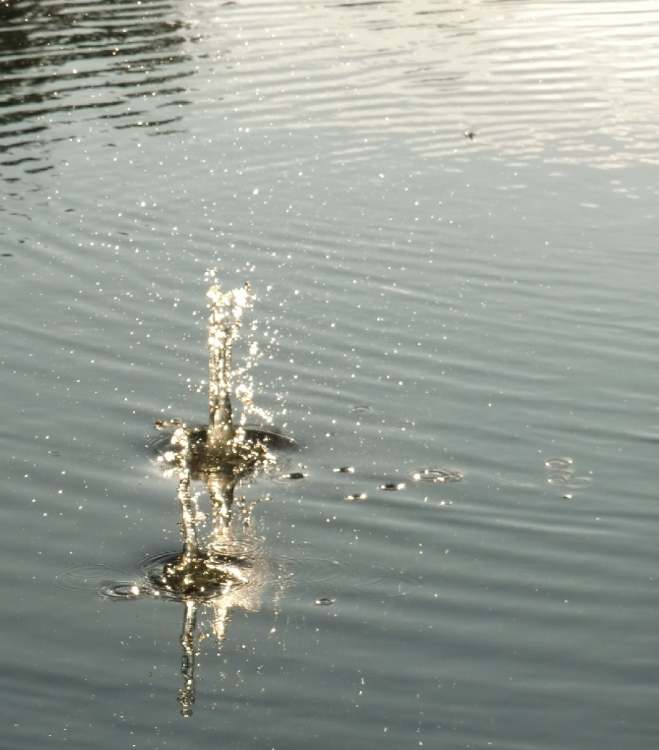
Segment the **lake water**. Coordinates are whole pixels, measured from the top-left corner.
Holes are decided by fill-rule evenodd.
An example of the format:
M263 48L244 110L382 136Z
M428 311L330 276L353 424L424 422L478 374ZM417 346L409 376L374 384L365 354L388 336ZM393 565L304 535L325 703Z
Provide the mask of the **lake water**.
M658 368L659 6L654 2L457 0L389 2L158 1L76 2L18 0L0 5L0 280L3 301L2 518L0 533L2 748L128 748L335 749L655 750L659 734ZM185 719L178 709L186 602L109 596L117 582L140 587L152 560L181 551L177 486L153 462L154 419L206 420L206 270L211 267L228 289L249 280L257 298L246 318L265 351L255 373L258 405L274 413L274 425L296 439L300 450L281 453L277 471L255 479L240 490L256 505L240 541L249 549L253 582L198 612L194 711Z

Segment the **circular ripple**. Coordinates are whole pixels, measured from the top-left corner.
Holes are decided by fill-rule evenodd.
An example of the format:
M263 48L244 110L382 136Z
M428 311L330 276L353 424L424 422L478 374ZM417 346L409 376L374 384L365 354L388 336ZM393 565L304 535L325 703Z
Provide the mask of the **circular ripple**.
M416 482L437 483L460 482L464 477L464 472L458 469L421 468L416 470L410 475L412 480Z
M106 585L112 585L112 581L120 581L124 582L131 576L128 572L111 568L102 564L95 565L82 565L72 567L58 574L55 579L57 587L73 590L101 591Z
M188 558L182 553L168 553L148 560L144 566L145 577L148 582L151 595L180 601L191 598L202 601L212 599L224 593L230 588L248 583L253 565L252 561L242 554L229 554L204 549L197 552L194 557Z
M247 440L254 443L259 442L271 450L278 451L295 450L298 446L294 439L278 431L248 425L245 430ZM158 457L172 451L171 438L171 433L180 424L175 420L168 422L157 421L156 427L163 432L147 441L146 446L147 450ZM199 425L189 428L189 437L192 447L206 443L207 425Z
M547 459L544 463L545 468L552 471L563 471L572 470L574 465L574 459L570 457L559 457Z
M107 582L100 585L98 589L99 595L107 599L122 601L132 601L144 596L149 596L151 592L133 582Z

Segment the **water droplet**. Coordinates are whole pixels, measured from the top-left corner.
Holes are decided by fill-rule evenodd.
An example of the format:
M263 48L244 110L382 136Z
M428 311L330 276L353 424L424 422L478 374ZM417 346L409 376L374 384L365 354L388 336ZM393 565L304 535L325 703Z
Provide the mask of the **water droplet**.
M379 489L386 491L398 491L402 490L406 488L406 484L403 482L394 483L392 482L390 483L384 483L379 485Z
M336 602L336 598L324 597L319 597L314 602L316 606L331 606Z
M293 472L284 475L280 478L285 479L294 480L298 480L306 478L307 474L303 472Z

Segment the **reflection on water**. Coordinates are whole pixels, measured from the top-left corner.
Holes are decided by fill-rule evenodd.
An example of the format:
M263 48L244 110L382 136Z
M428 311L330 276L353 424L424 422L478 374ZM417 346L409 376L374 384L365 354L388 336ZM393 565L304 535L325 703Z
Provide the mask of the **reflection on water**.
M105 585L102 593L113 599L160 598L182 602L184 609L181 637L183 687L179 690L179 705L182 716L190 716L195 698L195 669L202 611L210 613L210 630L220 644L226 636L231 610L238 608L248 611L258 611L269 574L267 562L252 531L250 517L254 503L235 493L240 483L276 467L274 449L294 446L293 440L268 429L248 427L247 420L251 414L266 419L270 416L255 405L251 369L259 355L257 342L251 341L245 363L240 369L232 365L233 348L238 339L244 313L252 306L253 297L249 286L223 293L212 274L213 283L208 292L210 312L208 324L209 376L208 384L209 414L208 425L189 427L179 420L159 421L155 426L170 433L158 458L166 474L176 478L183 548L180 553L162 555L148 561L143 581ZM199 508L199 494L192 488L195 481L203 482L209 499L209 514ZM240 415L236 418L232 397L241 404Z
M185 101L180 79L190 74L189 58L181 49L186 25L175 17L175 6L167 2L148 0L138 3L116 0L99 4L80 0L74 3L22 2L0 4L0 164L5 168L3 177L9 180L18 179L17 173L6 168L20 166L24 172L37 172L53 168L49 147L58 141L80 138L99 126L91 124L97 119L111 121L115 128L142 127L156 133L168 133L180 118L178 109Z

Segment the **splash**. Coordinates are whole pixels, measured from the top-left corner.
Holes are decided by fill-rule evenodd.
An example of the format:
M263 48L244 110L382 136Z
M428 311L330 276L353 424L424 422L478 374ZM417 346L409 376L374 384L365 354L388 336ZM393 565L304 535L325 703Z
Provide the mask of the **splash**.
M244 315L254 307L255 297L250 284L246 282L243 287L223 292L217 280L216 271L208 271L207 278L213 282L207 292L209 303L208 336L209 366L208 396L209 400L209 431L222 440L225 432L232 429L233 418L231 400L232 395L240 402L242 409L238 424L244 429L248 418L256 418L268 424L272 424L272 415L264 409L257 407L254 401L255 388L252 371L261 356L260 347L254 335L257 329L255 321L251 325L247 352L242 366L236 367L232 361L234 344L239 340Z
M178 693L181 715L191 716L194 699L196 649L195 640L199 607L211 607L211 630L220 644L225 638L231 609L238 607L248 610L258 609L264 579L263 566L257 565L258 556L250 554L249 540L239 535L234 527L235 509L239 508L244 528L248 528L251 506L244 497L236 498L236 489L239 483L271 468L277 463L269 445L274 434L262 429L248 427L248 418L255 415L270 423L269 415L254 405L254 384L251 370L258 360L259 350L256 341L251 341L243 366L237 369L233 362L234 348L239 339L246 312L253 308L254 296L249 284L227 291L222 291L214 271L210 273L208 332L208 425L191 428L180 422L170 425L175 428L170 440L173 457L173 471L178 479L177 495L180 507L183 552L152 568L147 575L150 588L156 595L181 601L185 607L181 637L183 685ZM206 516L199 512L197 496L191 489L195 478L204 481L210 502L210 525L203 528ZM236 417L233 406L234 400L241 404L240 415Z
M208 302L208 424L189 426L181 420L158 420L155 426L171 435L164 446L156 446L163 474L177 477L184 549L190 559L204 545L217 542L228 535L238 485L276 467L276 450L296 447L292 439L270 428L273 416L255 404L255 390L252 372L261 354L255 337L256 323L251 323L246 350L241 366L236 366L233 359L247 313L253 308L255 297L250 285L224 291L218 281L216 271L210 269L205 276L210 285L206 295ZM211 505L212 532L205 541L200 538L200 525L207 517L199 512L198 495L192 491L192 483L200 479L205 485ZM259 425L251 424L250 419L259 419ZM238 413L233 407L239 405Z
M216 271L210 271L205 275L210 284L207 294L209 312L208 321L208 425L189 426L180 420L158 421L155 427L172 433L169 441L158 457L166 475L178 477L180 486L181 521L186 549L197 545L194 519L198 514L195 495L189 493L189 483L199 478L204 482L211 502L211 512L216 519L227 519L234 502L234 493L237 482L270 470L276 465L275 450L295 446L291 439L271 429L272 415L255 404L255 386L252 372L260 357L260 350L255 337L256 323L250 325L245 355L240 366L236 366L233 360L247 313L253 308L255 297L250 285L224 291L218 282ZM256 427L250 420L258 420Z
M295 447L293 440L271 429L271 415L255 405L252 370L261 355L255 338L256 324L251 324L246 355L238 368L232 360L247 314L253 307L254 295L249 284L223 292L213 270L206 274L210 285L208 292L208 424L190 426L178 419L156 422L156 428L165 432L166 440L158 449L158 461L166 477L176 477L182 547L180 552L157 557L147 563L142 581L105 585L102 592L107 598L128 600L147 597L181 602L184 607L180 644L182 685L177 696L182 716L190 716L195 702L195 670L199 640L204 637L204 621L220 645L226 636L232 610L239 608L249 612L258 610L268 581L270 568L251 529L251 514L256 501L249 502L238 490L259 475L276 467L276 449ZM200 493L194 489L198 481L206 488L211 513L203 513L199 506ZM257 418L260 424L256 426L248 421Z
M231 398L233 387L232 356L234 343L238 337L244 312L253 305L253 296L248 283L243 288L222 292L219 284L215 283L207 291L207 296L210 301L210 311L208 324L209 374L208 384L209 418L207 438L209 445L221 444L234 437L234 428Z

